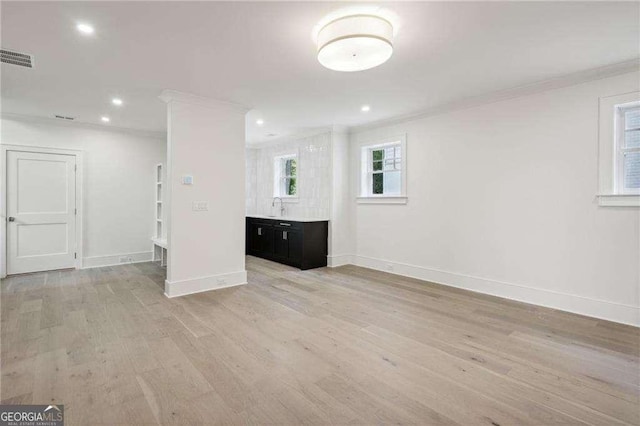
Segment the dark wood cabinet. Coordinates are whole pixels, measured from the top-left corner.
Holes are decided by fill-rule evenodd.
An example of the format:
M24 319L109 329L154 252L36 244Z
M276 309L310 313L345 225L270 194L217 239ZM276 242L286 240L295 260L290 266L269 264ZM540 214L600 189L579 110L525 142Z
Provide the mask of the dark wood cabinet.
M256 256L303 269L309 269L326 266L327 260L328 221L304 222L248 217L246 217L246 254Z

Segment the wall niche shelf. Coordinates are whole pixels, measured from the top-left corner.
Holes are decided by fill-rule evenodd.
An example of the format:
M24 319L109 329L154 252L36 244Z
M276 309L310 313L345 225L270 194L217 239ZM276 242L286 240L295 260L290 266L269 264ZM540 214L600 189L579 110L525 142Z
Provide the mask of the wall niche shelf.
M163 224L164 213L163 202L163 187L164 175L163 164L157 164L155 167L156 185L155 220L155 235L152 239L153 247L153 261L158 262L159 260L161 266L166 266L168 247L166 234L166 230Z

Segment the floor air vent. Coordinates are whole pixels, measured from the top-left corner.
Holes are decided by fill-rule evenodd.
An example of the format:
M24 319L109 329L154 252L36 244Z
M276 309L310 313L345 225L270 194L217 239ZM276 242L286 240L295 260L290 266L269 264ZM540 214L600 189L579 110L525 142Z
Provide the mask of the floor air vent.
M4 49L0 49L0 58L2 63L5 63L20 66L29 68L33 68L33 56L28 54L24 53L17 52Z

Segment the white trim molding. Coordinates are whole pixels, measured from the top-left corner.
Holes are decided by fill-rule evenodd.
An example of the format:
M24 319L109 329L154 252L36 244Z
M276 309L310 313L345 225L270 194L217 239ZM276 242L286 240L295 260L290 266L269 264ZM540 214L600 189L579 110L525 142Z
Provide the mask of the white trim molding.
M354 264L358 266L444 285L545 307L634 326L640 327L640 306L628 305L531 287L526 285L511 283L419 266L358 255L353 256Z
M341 254L337 255L327 255L327 266L331 268L352 264L355 264L355 255L349 254Z
M148 251L146 252L141 252L107 255L86 257L82 259L82 269L87 269L101 267L121 265L134 263L149 262L153 260L153 251ZM127 260L122 261L123 258Z
M640 207L640 195L632 194L599 194L598 197L598 202L600 206L607 207Z
M164 89L160 94L159 98L166 103L178 102L197 105L209 108L228 108L234 110L244 115L251 109L242 105L234 103L201 96L170 89Z
M247 273L245 269L244 271L235 272L208 276L170 282L165 280L165 296L170 298L225 288L247 284Z
M640 64L640 59L632 59L632 60L581 71L546 80L531 83L503 90L495 91L464 99L424 110L350 127L349 131L353 134L368 130L419 120L424 118L476 107L483 105L521 97L552 90L558 89L597 80L638 71Z
M407 204L409 198L405 196L369 196L367 197L357 197L356 199L358 204Z

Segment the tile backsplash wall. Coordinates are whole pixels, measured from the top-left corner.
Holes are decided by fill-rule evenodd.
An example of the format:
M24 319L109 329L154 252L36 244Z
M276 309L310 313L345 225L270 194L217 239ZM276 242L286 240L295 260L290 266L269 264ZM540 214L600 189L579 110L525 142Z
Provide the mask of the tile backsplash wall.
M259 148L247 148L246 161L246 214L257 214L264 215L279 214L279 202L272 208L273 195L274 165L275 157L283 155L296 153L298 157L298 202L284 202L285 216L329 218L330 210L331 182L331 145L330 132L319 135Z
M245 152L246 172L245 187L246 213L256 213L257 209L257 158L258 150L249 148L245 148Z

